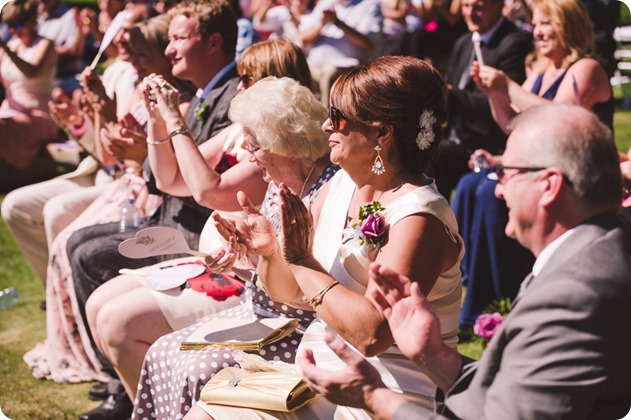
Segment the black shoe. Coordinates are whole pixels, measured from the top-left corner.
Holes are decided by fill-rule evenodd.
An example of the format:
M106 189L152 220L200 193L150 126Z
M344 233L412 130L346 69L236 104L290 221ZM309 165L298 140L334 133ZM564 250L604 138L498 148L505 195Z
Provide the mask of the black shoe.
M108 390L108 383L98 383L92 387L89 391L88 395L88 399L95 401L99 401L107 399L108 395L109 395Z
M118 380L112 380L107 384L109 395L105 401L98 407L86 413L84 413L79 416L79 420L126 420L130 418L133 410L133 405L122 386Z

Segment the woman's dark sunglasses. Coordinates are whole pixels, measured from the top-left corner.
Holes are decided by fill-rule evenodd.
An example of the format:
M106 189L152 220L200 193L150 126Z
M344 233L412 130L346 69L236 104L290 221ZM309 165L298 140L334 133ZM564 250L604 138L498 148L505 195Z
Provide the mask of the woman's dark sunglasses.
M333 130L337 131L344 130L346 124L349 119L338 109L332 106L329 109L329 117Z

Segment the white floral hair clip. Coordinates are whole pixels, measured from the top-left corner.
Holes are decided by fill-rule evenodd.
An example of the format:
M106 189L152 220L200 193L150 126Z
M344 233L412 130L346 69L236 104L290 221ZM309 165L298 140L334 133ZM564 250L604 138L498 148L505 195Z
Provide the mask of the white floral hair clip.
M424 110L419 119L419 132L416 139L416 143L419 149L424 150L428 149L432 143L435 139L435 134L433 130L433 126L436 122L436 119L434 115L432 110Z

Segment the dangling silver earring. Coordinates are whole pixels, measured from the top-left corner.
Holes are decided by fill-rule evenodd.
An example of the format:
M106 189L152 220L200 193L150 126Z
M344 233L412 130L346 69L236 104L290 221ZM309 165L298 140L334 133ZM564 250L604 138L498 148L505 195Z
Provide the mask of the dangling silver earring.
M377 154L372 167L372 172L378 175L384 174L386 170L384 165L383 160L380 155L381 148L378 144L374 149L376 150Z

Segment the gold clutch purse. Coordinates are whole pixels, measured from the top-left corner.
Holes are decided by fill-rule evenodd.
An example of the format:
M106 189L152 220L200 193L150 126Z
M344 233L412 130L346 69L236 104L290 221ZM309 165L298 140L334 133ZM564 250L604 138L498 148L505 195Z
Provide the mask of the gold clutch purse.
M213 318L198 327L180 346L180 350L194 350L209 347L224 347L248 351L258 351L264 346L279 340L293 332L298 327L298 320L289 318L280 317L276 318L250 319L229 319Z
M310 401L315 395L303 380L300 374L296 373L261 371L253 372L234 367L229 367L221 370L205 385L201 392L201 400L210 404L224 405L287 412L297 410Z

